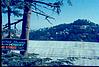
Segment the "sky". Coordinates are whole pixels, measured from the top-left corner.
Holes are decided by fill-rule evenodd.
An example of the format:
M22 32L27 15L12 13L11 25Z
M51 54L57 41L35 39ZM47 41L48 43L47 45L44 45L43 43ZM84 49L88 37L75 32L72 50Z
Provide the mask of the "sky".
M30 30L36 30L42 28L50 27L61 24L66 23L67 24L71 23L76 20L79 19L86 19L91 21L97 24L99 24L99 14L98 16L99 12L99 0L71 0L72 4L72 6L68 6L67 2L65 1L67 0L64 0L64 3L62 7L61 5L61 13L59 15L53 12L48 10L48 11L44 9L40 8L41 9L47 13L49 15L55 18L55 20L51 20L49 21L53 24L50 24L46 19L45 21L45 17L41 16L37 16L37 15L33 13L31 14L30 23ZM3 24L6 24L7 22L7 15L5 14L3 14ZM23 17L18 18L14 16L11 16L11 22L13 22L17 20L17 19L21 19ZM22 25L20 22L17 26L18 29L21 29L21 25ZM52 0L46 0L49 1L55 2Z

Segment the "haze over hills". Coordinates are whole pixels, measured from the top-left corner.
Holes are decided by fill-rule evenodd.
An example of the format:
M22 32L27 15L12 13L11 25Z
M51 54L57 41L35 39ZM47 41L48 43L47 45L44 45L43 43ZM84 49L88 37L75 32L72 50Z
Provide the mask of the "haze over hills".
M95 24L95 23L85 19L79 19L73 22L74 23L66 24L62 24L48 28L44 28L34 31L30 31L30 37L29 35L30 40L47 40L62 41L78 41L93 42L99 42L99 25L97 24Z

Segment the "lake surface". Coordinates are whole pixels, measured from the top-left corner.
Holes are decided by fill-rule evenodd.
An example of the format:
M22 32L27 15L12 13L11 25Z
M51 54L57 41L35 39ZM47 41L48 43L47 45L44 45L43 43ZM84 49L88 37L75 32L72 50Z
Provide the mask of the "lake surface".
M99 43L91 42L83 42L69 41L34 41L30 40L29 43L28 47L28 51L26 52L30 53L34 53L39 54L40 57L49 57L55 59L61 58L74 57L83 57L92 58L99 57ZM99 65L99 59L94 59L90 61L86 60L88 61L84 60L81 61L81 60L76 61L76 64L85 65ZM87 64L85 64L86 61Z

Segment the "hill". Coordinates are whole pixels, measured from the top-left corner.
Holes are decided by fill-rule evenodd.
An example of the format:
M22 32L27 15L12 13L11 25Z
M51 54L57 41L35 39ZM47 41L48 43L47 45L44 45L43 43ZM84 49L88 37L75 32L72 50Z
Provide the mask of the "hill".
M99 25L92 22L88 20L84 19L79 19L73 22L74 23L66 24L62 24L48 28L43 28L35 31L31 31L30 34L29 38L31 39L29 40L47 40L62 41L77 41L92 42L99 42Z

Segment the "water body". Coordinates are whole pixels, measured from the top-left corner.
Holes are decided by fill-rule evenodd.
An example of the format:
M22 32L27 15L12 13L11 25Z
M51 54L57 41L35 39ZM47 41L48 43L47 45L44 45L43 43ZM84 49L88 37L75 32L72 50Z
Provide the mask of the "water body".
M30 40L29 42L28 49L28 53L34 53L39 54L40 57L51 57L49 58L57 59L62 58L60 59L64 58L64 59L68 57L80 57L93 58L93 59L90 60L86 59L80 59L75 62L76 65L88 65L95 66L93 65L97 66L95 65L99 66L99 59L97 59L94 57L99 57L99 43L91 42L83 42L69 41L34 41Z

